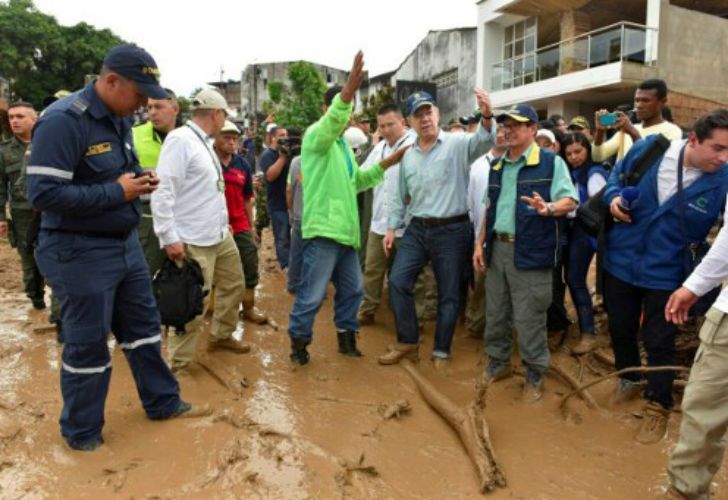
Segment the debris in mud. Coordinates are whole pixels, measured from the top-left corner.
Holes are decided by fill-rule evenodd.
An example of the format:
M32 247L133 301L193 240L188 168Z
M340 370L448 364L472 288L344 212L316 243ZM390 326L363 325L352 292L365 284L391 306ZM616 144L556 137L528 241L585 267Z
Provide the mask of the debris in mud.
M234 414L228 410L224 410L223 412L219 413L213 418L213 422L221 422L226 423L238 429L243 429L248 430L253 428L260 427L260 424L244 415L238 415Z
M48 324L33 328L32 331L33 334L40 335L52 333L56 333L57 332L57 328L55 324Z
M437 413L455 430L477 470L480 481L480 493L492 492L496 487L506 487L505 475L496 461L490 437L488 424L483 414L486 403L486 395L489 384L485 377L478 380L476 384L476 392L474 400L465 408L460 408L444 394L428 381L409 360L403 360L402 365L412 379L427 403Z
M214 470L210 471L201 486L204 487L210 485L226 475L228 471L239 463L248 460L249 456L243 449L243 443L238 439L236 439L223 449L220 453Z
M268 325L275 331L279 331L279 326L276 321L271 318L269 318L268 321Z
M408 400L403 399L390 404L379 404L378 411L384 420L388 420L394 418L400 418L403 414L411 412L411 406Z
M351 486L352 482L351 482L353 473L358 472L370 477L379 477L379 473L373 465L364 465L365 454L362 452L357 462L351 462L345 459L339 459L339 464L341 468L335 475L335 480L338 487L343 488L347 486Z
M112 485L114 493L118 493L122 489L126 482L128 474L128 472L139 467L141 460L142 459L136 458L129 461L131 462L121 469L107 468L101 470L104 475L113 476L104 483L107 486Z
M9 357L22 352L23 351L23 347L19 345L15 345L17 346L12 346L4 349L0 349L0 359L5 359L3 358Z

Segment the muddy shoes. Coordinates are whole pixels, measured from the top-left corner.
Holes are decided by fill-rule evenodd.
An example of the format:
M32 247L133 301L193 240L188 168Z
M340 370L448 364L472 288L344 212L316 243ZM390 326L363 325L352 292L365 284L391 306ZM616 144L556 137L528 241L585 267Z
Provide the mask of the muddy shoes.
M237 340L233 338L221 339L216 339L211 336L208 340L207 347L207 352L224 351L232 352L238 354L244 354L250 352L251 348L249 344Z
M356 340L357 332L353 331L337 331L338 347L339 353L352 357L361 357L362 353L357 349Z
M623 378L619 378L617 384L614 395L613 395L611 400L612 404L618 404L625 403L641 396L641 384L638 382Z
M419 344L406 344L398 343L390 346L385 354L381 355L378 359L379 364L384 365L391 365L399 363L403 359L408 359L414 362L419 362L419 356L418 354Z
M100 436L92 438L85 440L77 440L66 438L66 442L70 448L79 451L84 451L89 452L95 450L104 444L104 439Z
M365 313L359 312L357 316L358 323L362 326L366 326L371 325L375 323L375 319L374 314L369 313Z
M246 288L243 300L243 318L246 320L256 324L262 325L268 323L268 317L258 311L255 307L255 292L254 288Z
M495 382L506 378L512 376L512 368L509 362L505 362L492 358L491 358L486 369L486 376L490 382Z
M198 418L208 416L212 414L212 409L207 405L192 405L184 401L180 400L176 408L169 415L159 416L148 416L152 420L166 420L176 418Z
M307 351L307 346L310 342L310 340L304 338L291 336L291 353L289 357L292 362L301 366L306 365L309 361L310 357Z
M542 399L543 395L543 376L539 372L527 367L526 369L525 380L522 397L524 403L532 404Z
M586 354L595 350L600 347L600 343L596 335L587 333L583 333L578 343L574 345L571 349L572 353L576 355L581 355Z
M666 435L670 411L659 404L651 401L645 405L642 424L638 432L635 437L636 441L642 444L653 444L658 442Z

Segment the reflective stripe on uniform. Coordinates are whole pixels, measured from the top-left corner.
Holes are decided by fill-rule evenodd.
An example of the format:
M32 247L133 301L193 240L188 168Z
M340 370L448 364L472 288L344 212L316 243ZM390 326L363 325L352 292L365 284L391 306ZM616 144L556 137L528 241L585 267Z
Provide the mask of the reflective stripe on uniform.
M161 342L161 334L152 337L140 339L130 343L119 343L120 347L125 350L130 350L134 349L143 345L152 344L159 342Z
M61 178L67 180L73 180L73 172L53 167L41 166L28 166L26 170L26 175L43 175L56 177Z
M79 368L73 367L65 363L66 362L62 363L62 369L70 373L79 374L88 374L86 375L94 374L98 374L102 373L111 367L112 364L110 360L106 365L101 366L97 367Z

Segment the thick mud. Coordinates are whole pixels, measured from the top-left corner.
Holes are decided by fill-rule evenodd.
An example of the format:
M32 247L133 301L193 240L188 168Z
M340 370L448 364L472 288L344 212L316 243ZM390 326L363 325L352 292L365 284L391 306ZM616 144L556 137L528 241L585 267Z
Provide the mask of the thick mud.
M378 367L376 358L394 338L392 314L382 308L377 325L363 328L359 344L366 357L354 360L337 354L330 293L317 319L309 366L296 368L289 363L286 327L293 297L285 292L284 279L271 262L271 242L266 239L258 306L274 318L273 326L243 325L240 333L255 346L251 354L240 356L224 353L202 358L189 375L180 379L184 398L194 403L208 402L215 410L211 417L152 423L144 417L124 356L114 348L112 381L106 407L105 446L91 454L68 450L59 434L59 351L54 334L43 330L48 313L33 311L21 292L18 256L2 241L0 247L0 498L243 498L468 499L481 497L477 475L454 431L427 406L402 366ZM560 398L570 390L558 377L547 376L545 399L531 407L520 402L522 378L516 376L489 387L485 414L498 461L509 485L486 496L493 499L564 499L595 500L660 498L667 483L665 468L681 417L674 412L667 438L657 445L642 446L632 439L639 425L639 401L614 410L607 403L615 382L608 381L591 390L598 404L609 410L590 410L577 397L570 400L568 419L558 409ZM482 371L482 343L458 327L451 366L445 372L435 371L426 354L431 349L433 324L427 327L419 370L455 403L466 406L474 394L474 382ZM577 378L581 370L577 361L560 352L553 358ZM716 477L717 498L728 498L728 474L724 466ZM585 369L584 381L597 376Z

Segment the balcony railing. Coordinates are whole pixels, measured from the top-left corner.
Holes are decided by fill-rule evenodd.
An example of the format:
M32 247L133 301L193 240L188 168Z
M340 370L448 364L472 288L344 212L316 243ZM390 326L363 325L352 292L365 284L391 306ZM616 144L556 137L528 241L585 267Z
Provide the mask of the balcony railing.
M652 49L657 43L657 30L633 23L621 22L550 45L539 48L535 51L497 63L493 65L492 90L503 90L619 61L628 61L648 65L655 64L651 57Z

